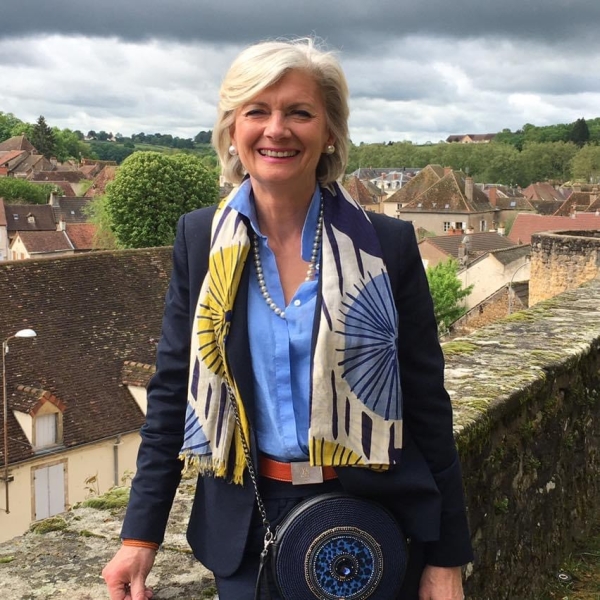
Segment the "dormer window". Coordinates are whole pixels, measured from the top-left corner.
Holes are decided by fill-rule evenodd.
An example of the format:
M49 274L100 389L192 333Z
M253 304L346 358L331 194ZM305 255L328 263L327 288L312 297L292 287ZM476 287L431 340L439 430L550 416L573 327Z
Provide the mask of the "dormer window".
M19 220L19 215L17 214L13 214L13 218L15 221Z
M27 217L27 220L29 224L35 224L35 217L33 215L29 214Z

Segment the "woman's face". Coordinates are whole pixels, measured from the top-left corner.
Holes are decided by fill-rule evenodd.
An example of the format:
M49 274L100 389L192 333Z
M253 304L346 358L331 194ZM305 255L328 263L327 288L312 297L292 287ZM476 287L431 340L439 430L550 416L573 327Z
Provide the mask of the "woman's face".
M327 124L325 107L319 87L313 77L302 71L290 71L271 87L267 88L236 110L235 120L230 132L233 144L236 148L243 166L255 183L264 186L277 186L283 184L313 189L316 181L316 169L321 155L332 140Z

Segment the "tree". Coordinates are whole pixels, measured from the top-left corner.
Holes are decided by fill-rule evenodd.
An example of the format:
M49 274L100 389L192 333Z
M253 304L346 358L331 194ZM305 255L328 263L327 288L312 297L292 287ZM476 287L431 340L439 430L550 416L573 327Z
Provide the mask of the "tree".
M89 145L82 142L78 134L67 128L62 130L57 128L53 128L55 140L54 154L60 162L64 162L70 159L80 160L81 157L90 157L90 149Z
M36 148L40 154L44 155L47 159L54 155L56 142L54 132L47 124L44 117L40 116L37 120L36 124L33 127L33 132L31 142Z
M117 172L115 180L107 186L106 208L111 228L120 247L135 248L173 244L178 219L185 212L217 202L219 197L218 178L202 164L199 158L186 154L167 155L155 152L136 152L125 160Z
M572 169L574 178L590 183L598 183L600 180L600 146L586 145L578 151L572 160Z
M11 113L4 113L0 111L0 142L10 138L14 135L12 130L18 125L23 123Z
M52 191L58 192L58 195L62 195L62 190L51 184L37 184L31 183L25 180L9 177L2 177L0 180L0 198L3 198L6 203L23 204L46 204Z
M456 260L451 259L426 269L427 277L434 305L434 312L440 334L445 333L451 324L467 311L462 300L469 295L473 287L463 288L462 283L457 275L459 265Z
M111 223L107 208L107 199L106 195L94 197L90 203L84 207L83 211L87 216L89 222L95 225L95 229L93 241L94 248L101 249L114 249L118 247L117 241L111 227Z
M569 139L578 146L581 147L590 140L590 133L586 122L584 118L580 118L575 121L571 129Z

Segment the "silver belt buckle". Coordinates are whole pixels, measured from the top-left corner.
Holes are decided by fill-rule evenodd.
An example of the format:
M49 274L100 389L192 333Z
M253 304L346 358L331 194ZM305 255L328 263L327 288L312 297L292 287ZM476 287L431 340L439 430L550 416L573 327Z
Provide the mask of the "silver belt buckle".
M311 466L309 462L290 462L292 481L292 485L301 485L323 483L323 472L321 466Z

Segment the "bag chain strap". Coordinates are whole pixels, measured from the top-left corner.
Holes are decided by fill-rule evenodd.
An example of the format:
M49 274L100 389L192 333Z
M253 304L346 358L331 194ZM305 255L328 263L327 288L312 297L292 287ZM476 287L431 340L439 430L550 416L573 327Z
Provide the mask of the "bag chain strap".
M261 553L261 561L266 559L270 547L275 540L275 535L271 529L271 525L268 519L263 501L258 489L257 474L251 455L248 443L242 425L236 401L235 396L228 381L226 385L230 402L232 406L236 423L240 432L241 440L249 475L253 484L254 491L265 532L263 549Z

